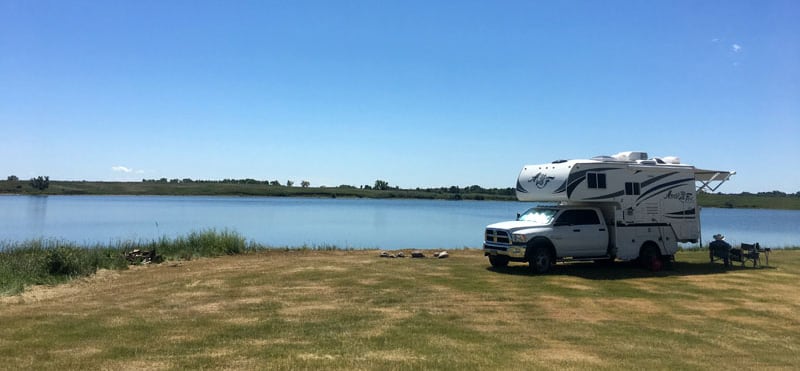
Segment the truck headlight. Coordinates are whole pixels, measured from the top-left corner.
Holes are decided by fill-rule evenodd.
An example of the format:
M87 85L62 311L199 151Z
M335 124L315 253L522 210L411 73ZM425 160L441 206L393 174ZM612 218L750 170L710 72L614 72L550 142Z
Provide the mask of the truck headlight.
M525 243L526 241L526 236L521 234L513 234L512 237L512 241L515 243Z

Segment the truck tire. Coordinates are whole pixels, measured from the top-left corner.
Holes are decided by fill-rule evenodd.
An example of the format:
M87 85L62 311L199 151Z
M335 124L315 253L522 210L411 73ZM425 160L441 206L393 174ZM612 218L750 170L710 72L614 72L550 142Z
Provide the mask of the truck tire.
M554 262L554 258L550 251L551 250L544 246L534 246L528 255L530 269L533 273L540 274L544 274L549 272Z
M650 243L646 243L642 248L640 254L639 259L642 266L646 269L653 271L653 272L660 271L663 265L658 247L654 244Z
M509 263L509 259L508 256L502 255L489 255L489 261L492 267L496 268L500 268L507 267Z

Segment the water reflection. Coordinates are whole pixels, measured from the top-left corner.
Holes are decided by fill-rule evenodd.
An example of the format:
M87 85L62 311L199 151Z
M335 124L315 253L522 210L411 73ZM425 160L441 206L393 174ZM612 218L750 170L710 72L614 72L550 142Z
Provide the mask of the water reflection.
M47 216L47 210L48 196L44 195L33 196L27 197L26 214L23 223L26 222L33 233L33 235L44 235Z

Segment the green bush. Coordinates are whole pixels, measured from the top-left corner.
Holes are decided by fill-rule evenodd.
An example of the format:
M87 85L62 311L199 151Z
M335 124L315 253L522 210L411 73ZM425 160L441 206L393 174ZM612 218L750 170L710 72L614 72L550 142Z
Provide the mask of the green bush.
M249 247L244 237L235 232L226 230L219 232L213 229L197 232L193 232L186 236L177 237L173 240L164 237L150 245L167 259L176 260L190 260L196 257L209 257L225 255L231 255L244 253L256 247Z
M173 239L165 237L150 241L135 241L127 240L115 242L111 245L80 246L65 241L41 239L19 242L0 242L0 295L16 294L23 291L26 285L53 284L64 282L70 279L92 275L100 269L126 269L130 263L126 258L126 254L134 250L151 251L155 250L160 257L172 260L189 260L199 257L209 257L240 254L271 248L259 244L249 243L237 232L226 230L220 232L213 229L193 232ZM314 250L337 250L337 246L329 245L313 246Z

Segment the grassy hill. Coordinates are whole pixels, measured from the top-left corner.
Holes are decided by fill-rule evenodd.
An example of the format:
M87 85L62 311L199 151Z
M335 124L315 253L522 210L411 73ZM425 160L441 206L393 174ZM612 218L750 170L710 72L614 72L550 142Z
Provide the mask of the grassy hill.
M687 369L793 369L800 363L800 318L800 297L795 284L800 276L800 250L775 251L770 258L771 267L724 269L721 264L709 264L704 251L679 252L674 269L652 273L631 265L559 264L551 275L530 275L523 264L493 271L479 250L454 250L449 259L379 259L377 251L266 251L218 258L177 261L119 271L102 270L92 276L61 285L30 288L20 295L0 298L0 364L9 369L186 369L215 368L244 369Z

